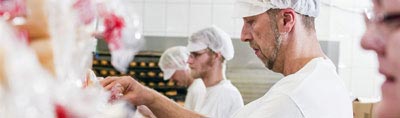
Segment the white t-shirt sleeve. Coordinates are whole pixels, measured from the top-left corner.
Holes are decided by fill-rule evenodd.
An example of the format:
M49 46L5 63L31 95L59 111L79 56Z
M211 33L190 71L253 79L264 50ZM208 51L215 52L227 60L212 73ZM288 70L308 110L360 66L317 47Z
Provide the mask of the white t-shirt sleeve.
M251 103L247 105L242 109L238 111L234 118L304 118L304 117L301 111L296 104L289 96L285 95L274 95L273 98L269 99L261 99L261 100L254 103Z
M289 96L285 95L279 95L275 98L274 97L273 102L268 102L271 104L264 104L262 107L265 114L262 116L265 116L265 118L304 118L304 117L301 112L297 105Z

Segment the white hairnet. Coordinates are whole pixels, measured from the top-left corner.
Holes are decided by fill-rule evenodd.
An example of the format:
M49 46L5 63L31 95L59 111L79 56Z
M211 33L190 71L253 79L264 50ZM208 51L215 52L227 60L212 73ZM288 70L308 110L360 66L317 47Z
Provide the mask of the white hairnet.
M187 61L189 57L189 52L186 47L182 46L176 46L168 49L161 55L159 62L159 66L162 71L163 71L164 75L164 80L167 80L172 77L176 70L183 70L188 69L188 66Z
M320 1L318 0L236 0L235 7L234 17L245 17L257 15L271 9L282 9L291 8L295 11L300 14L309 16L313 17L317 17L319 13L319 9Z
M221 54L225 59L225 60L229 60L233 58L234 56L234 52L233 45L231 39L229 35L219 28L215 26L211 26L211 27L206 28L192 34L192 35L189 39L188 45L187 47L190 52L199 51L208 48L215 52L220 52Z

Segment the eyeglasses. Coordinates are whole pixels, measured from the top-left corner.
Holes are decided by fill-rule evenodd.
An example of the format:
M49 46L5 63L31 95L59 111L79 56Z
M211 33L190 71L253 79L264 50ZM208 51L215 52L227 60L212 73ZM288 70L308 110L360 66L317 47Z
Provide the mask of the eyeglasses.
M400 12L398 13L373 13L372 10L366 10L364 13L367 19L366 23L368 24L372 24L374 25L380 30L384 33L389 33L396 30L400 28Z

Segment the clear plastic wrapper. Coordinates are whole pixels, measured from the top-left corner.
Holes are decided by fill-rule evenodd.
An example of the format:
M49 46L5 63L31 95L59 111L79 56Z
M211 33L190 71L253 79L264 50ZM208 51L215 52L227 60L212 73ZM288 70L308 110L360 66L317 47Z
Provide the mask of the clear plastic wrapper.
M110 103L114 103L116 101L121 99L123 95L123 88L121 84L119 83L115 84L111 89L111 95L109 101Z
M86 73L86 70L90 68L92 59L92 52L97 43L96 39L92 36L92 32L94 32L94 25L93 30L89 30L92 26L89 22L91 18L86 18L84 22L82 22L79 16L82 14L88 12L81 9L85 6L73 7L83 0L74 1L76 0L65 0L61 1L57 0L48 0L47 8L49 20L50 32L52 39L53 48L56 71L57 79L68 79L78 81L84 81Z
M78 13L79 21L83 24L87 25L92 23L95 20L96 16L96 6L94 0L78 0L73 3L73 9L75 9Z
M36 118L45 117L49 117L53 116L53 112L44 112L52 109L49 103L51 97L47 93L50 89L46 87L50 87L54 84L49 84L48 80L52 81L50 74L42 68L38 61L34 52L23 41L18 39L17 33L15 29L7 22L3 20L0 20L0 36L1 46L4 50L4 55L0 58L3 58L5 62L4 61L5 78L8 85L7 88L4 89L2 98L0 106L1 117L19 118L26 117Z
M112 64L118 71L122 72L126 72L129 64L144 44L145 43L143 39L141 27L141 22L139 17L132 12L128 8L119 6L123 6L122 1L116 1L104 0L100 1L97 6L99 17L99 24L97 32L101 34L104 39L107 43L111 53L112 59L111 58Z
M25 0L0 0L0 16L4 17L9 20L14 18L26 15L27 10L26 9L26 4Z
M4 69L0 71L4 71L3 78L4 82L0 86L0 118L68 118L72 117L77 118L113 118L118 117L122 118L131 116L134 112L125 102L116 101L110 104L109 99L111 95L116 95L117 101L121 96L117 92L111 93L104 90L95 75L90 70L93 49L96 45L96 39L93 38L92 34L95 30L94 24L96 20L91 17L80 19L82 14L91 13L93 9L84 9L87 4L95 6L98 3L93 3L83 0L44 0L46 5L45 10L48 18L50 39L53 47L56 76L54 76L41 65L35 52L27 43L16 29L10 24L14 24L3 17L0 18L0 49L2 51L0 59L4 61L3 65ZM0 3L5 0L0 0Z
M85 79L83 82L83 88L94 86L101 86L99 83L101 79L104 79L102 78L98 78L91 69L88 69L86 74Z

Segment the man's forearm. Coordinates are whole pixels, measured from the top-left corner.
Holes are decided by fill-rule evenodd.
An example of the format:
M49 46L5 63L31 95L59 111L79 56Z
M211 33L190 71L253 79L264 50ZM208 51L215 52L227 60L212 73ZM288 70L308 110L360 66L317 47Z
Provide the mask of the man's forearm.
M151 94L153 94L155 98L154 100L151 104L147 105L146 105L157 117L162 118L198 118L205 117L192 111L186 109L180 106L176 103L164 96L160 94L155 91L151 91Z

